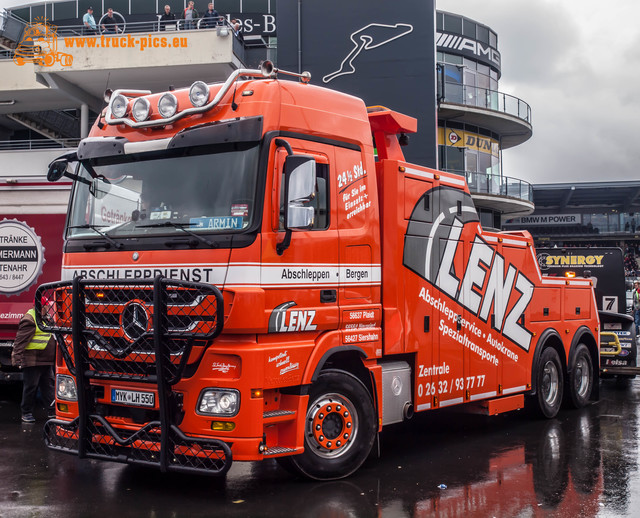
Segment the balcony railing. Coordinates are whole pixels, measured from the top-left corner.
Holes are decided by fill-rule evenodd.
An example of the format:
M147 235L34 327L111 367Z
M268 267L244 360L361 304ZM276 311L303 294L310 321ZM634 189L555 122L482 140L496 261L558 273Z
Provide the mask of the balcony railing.
M488 89L456 83L446 82L442 93L441 102L459 104L470 106L501 112L518 118L530 124L531 124L531 109L529 105L521 99L505 93Z
M186 21L181 19L168 22L160 22L159 17L141 22L125 22L123 17L115 17L118 24L116 33L103 30L102 25L98 25L96 31L89 30L83 25L57 25L53 23L49 23L49 31L45 32L43 28L39 36L46 42L54 37L67 39L72 38L71 45L80 48L89 48L100 47L100 43L94 42L89 43L79 42L75 39L90 36L103 36L112 37L138 33L154 33L154 35L166 37L169 42L171 37L184 36L185 32L203 30L215 31L218 37L230 37L234 39L234 51L240 60L244 62L244 48L253 46L245 42L241 35L236 35L229 21L223 17L217 22L201 18L193 22L193 27L187 26ZM15 51L1 51L0 60L14 59ZM23 49L32 45L32 41L24 42L19 39L15 42L18 47ZM140 40L134 40L136 47ZM45 43L45 50L49 47ZM151 46L151 39L148 45Z
M533 190L532 185L525 181L514 178L476 172L445 169L443 170L465 177L471 194L484 194L506 196L533 203Z
M31 140L18 140L0 141L0 151L9 151L32 150L42 149L63 148L73 148L78 147L79 139L60 139L56 140L46 139L35 139Z

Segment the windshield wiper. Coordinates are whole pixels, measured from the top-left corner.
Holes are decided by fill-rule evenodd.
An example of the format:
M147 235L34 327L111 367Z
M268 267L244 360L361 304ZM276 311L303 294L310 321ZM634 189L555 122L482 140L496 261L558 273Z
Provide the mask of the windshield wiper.
M218 244L211 241L204 237L185 228L186 225L190 225L190 223L175 223L171 221L163 221L163 222L145 225L138 225L137 228L151 228L170 227L178 229L184 232L189 235L194 237L203 243L212 248L217 248Z
M117 241L110 236L106 233L99 229L106 227L105 226L101 226L89 224L83 224L85 225L70 226L67 228L72 229L91 229L104 238L117 249L121 249L123 246L123 244Z

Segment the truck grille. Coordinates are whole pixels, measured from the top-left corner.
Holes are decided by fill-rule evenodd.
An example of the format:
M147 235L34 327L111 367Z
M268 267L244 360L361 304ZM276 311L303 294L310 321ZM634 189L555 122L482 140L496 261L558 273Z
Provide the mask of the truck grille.
M36 296L36 315L42 328L55 334L68 369L76 376L78 365L82 365L84 374L90 378L128 380L155 383L160 370L170 386L178 382L189 360L194 345L204 345L222 331L222 295L215 286L177 281L160 277L153 281L132 283L125 281L100 282L77 279L71 282L44 284L38 290ZM200 355L194 354L193 362Z

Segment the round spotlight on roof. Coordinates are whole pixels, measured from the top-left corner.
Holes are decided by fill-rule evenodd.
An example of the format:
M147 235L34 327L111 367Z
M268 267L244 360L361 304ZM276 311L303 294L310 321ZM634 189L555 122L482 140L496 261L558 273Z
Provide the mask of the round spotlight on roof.
M127 112L128 106L128 99L124 96L119 94L111 98L110 104L110 108L112 115L116 118L121 118L125 116Z
M208 103L209 97L209 86L205 83L201 81L195 81L190 88L189 93L189 97L192 104L196 107L201 107Z
M178 107L178 103L177 99L174 94L168 93L164 93L160 98L158 102L158 110L160 114L163 118L169 118L173 116L176 112Z
M149 117L150 113L150 104L148 100L144 97L140 97L133 103L132 110L132 114L134 118L137 122L141 122L145 120Z

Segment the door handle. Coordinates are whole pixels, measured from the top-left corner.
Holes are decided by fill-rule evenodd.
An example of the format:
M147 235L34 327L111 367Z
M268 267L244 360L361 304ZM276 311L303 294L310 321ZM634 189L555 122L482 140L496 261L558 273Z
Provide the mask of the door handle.
M337 301L337 291L333 289L329 289L331 290L321 290L320 295L320 302L323 303L333 303Z

